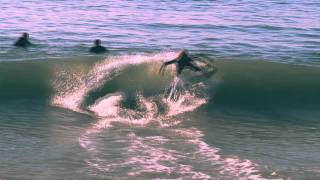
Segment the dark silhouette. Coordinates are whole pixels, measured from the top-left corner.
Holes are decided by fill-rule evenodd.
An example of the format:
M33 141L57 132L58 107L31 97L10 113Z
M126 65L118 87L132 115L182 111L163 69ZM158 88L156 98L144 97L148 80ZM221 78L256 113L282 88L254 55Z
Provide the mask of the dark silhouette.
M27 33L23 33L21 37L15 42L14 46L21 47L26 47L30 45L32 45L29 41L29 34Z
M90 52L98 54L100 53L104 53L108 51L107 50L105 47L101 46L101 40L97 39L94 41L94 46L90 48Z
M176 63L177 69L177 76L181 74L181 73L184 68L188 68L194 71L201 71L201 69L197 66L191 63L195 60L195 59L200 61L204 61L200 58L196 57L192 57L188 54L186 50L184 50L180 52L178 57L170 61L163 63L159 71L159 73L165 74L164 73L165 67L171 64Z

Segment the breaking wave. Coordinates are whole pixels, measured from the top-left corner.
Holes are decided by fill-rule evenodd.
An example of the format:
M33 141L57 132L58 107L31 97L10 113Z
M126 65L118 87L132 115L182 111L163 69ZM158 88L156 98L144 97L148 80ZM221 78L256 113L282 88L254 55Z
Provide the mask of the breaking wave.
M22 98L43 100L51 105L90 115L96 119L79 138L79 143L91 156L86 161L89 166L102 173L117 171L127 172L127 176L134 178L154 177L161 178L177 178L208 179L224 177L228 178L232 177L252 179L263 179L259 165L247 159L242 159L234 155L223 155L222 150L206 143L203 139L204 135L202 131L194 127L185 127L183 115L187 113L192 113L202 106L213 107L262 108L298 108L319 108L319 98L320 84L316 82L320 74L319 68L265 62L243 61L217 61L218 73L207 71L205 75L185 71L182 77L175 77L174 67L169 68L165 76L159 76L158 70L161 63L177 56L177 52L163 52L161 53L111 56L103 60L71 60L11 62L4 62L0 64L0 98L9 100ZM124 133L121 141L116 143L120 146L126 148L120 152L125 157L111 162L109 158L103 156L103 147L99 141L101 134L120 126L134 129ZM135 129L148 128L160 133L159 135L145 136L138 134Z

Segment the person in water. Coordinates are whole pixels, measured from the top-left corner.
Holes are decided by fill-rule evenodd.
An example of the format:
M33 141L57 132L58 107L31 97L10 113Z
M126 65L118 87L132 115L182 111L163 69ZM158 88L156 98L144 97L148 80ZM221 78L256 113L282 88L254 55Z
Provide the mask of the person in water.
M98 54L100 53L104 53L108 51L107 50L105 47L101 46L101 40L97 39L94 41L94 46L90 48L90 52Z
M175 63L177 68L177 76L178 76L182 73L183 69L187 68L197 72L202 70L197 66L192 63L195 59L201 61L203 60L200 58L195 57L191 57L187 52L186 50L182 50L179 54L178 57L170 61L168 61L162 64L161 69L160 67L159 73L161 73L163 74L166 67L167 66Z
M29 40L29 34L27 33L23 33L21 37L14 43L14 46L21 47L28 47L26 46L32 45Z

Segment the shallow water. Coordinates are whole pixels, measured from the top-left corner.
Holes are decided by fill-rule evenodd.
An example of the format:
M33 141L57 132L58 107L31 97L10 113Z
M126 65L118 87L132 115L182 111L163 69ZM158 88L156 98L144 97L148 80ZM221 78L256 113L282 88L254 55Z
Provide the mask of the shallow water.
M301 2L297 1L252 1L248 2L234 1L149 1L99 1L95 2L71 1L11 1L3 0L0 9L0 139L0 179L289 179L320 179L320 173L320 135L319 110L320 106L319 31L319 16L320 4L316 1ZM164 77L157 74L161 63L176 57L179 48L186 48L194 54L201 54L210 65L214 64L219 70L206 69L204 75L186 70L181 77L175 78L175 67L167 67ZM100 37L112 53L96 56L88 53L92 40ZM20 34L25 31L30 32L32 42L36 45L27 49L17 48L10 46ZM211 67L197 64L203 68Z

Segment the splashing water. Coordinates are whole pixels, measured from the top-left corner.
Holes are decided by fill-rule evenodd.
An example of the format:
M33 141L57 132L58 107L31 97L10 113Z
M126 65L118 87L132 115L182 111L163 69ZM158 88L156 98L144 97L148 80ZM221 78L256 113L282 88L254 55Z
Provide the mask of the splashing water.
M193 165L194 161L201 166L210 167L213 171L223 175L235 177L244 177L254 179L261 179L257 165L248 160L242 160L235 156L230 156L224 157L219 153L220 149L212 147L203 141L203 133L199 130L195 128L189 129L179 128L179 124L183 123L183 119L177 117L184 113L193 111L208 101L207 96L204 92L206 87L202 82L191 84L186 84L179 77L175 77L170 84L168 89L162 94L149 97L144 97L142 92L136 94L138 109L132 109L126 108L121 105L125 98L126 94L121 92L109 94L96 100L96 102L88 107L81 107L83 102L90 91L97 89L107 81L121 74L121 71L130 66L153 62L161 62L168 59L172 59L177 53L170 52L157 54L125 56L112 57L94 66L94 68L87 73L67 74L67 79L70 78L68 82L73 83L67 88L63 88L62 84L56 83L57 94L52 98L52 104L79 112L83 112L93 114L97 117L97 121L82 134L78 139L80 146L87 150L91 157L85 161L89 166L101 172L111 172L121 168L128 169L127 174L129 177L136 178L144 177L144 174L155 174L159 173L165 175L162 177L175 177L175 173L180 177L196 179L211 179L216 176L208 171L200 169ZM132 132L123 137L127 151L121 152L128 157L119 161L111 162L107 159L101 157L102 150L97 137L114 126L113 121L124 125L128 125L133 128L144 128L152 124L156 123L159 131L167 132L168 137L160 136L154 136L144 137ZM188 150L179 147L187 147L189 146L193 147ZM160 111L161 106L165 107L165 112ZM171 144L169 148L164 145ZM181 140L176 142L177 138Z
M118 93L106 96L101 98L93 105L88 108L98 116L98 121L91 127L79 138L79 142L82 147L88 150L93 157L87 161L88 165L102 172L110 172L123 168L132 170L127 170L127 176L134 178L142 178L146 174L160 174L165 177L170 177L176 174L180 177L195 179L211 179L216 176L210 172L217 172L222 176L243 178L244 179L262 179L259 172L258 165L248 160L243 160L235 156L221 156L219 148L212 147L203 141L203 133L196 128L187 129L175 127L182 122L182 118L174 123L165 123L166 120L183 113L193 111L208 101L205 97L199 97L193 92L205 87L202 83L194 84L186 90L184 83L178 78L174 78L169 88L164 94L160 101L167 107L166 113L159 114L155 97L145 98L141 93L137 94L139 107L145 110L142 112L124 108L120 105L124 98L124 94ZM128 134L125 141L127 152L122 152L131 155L126 159L124 159L120 162L109 162L109 160L99 157L100 152L94 137L105 130L112 127L112 122L118 122L129 125L133 127L144 127L153 122L158 122L160 130L167 131L168 137L158 136L142 137L132 132ZM167 144L179 144L183 147L192 146L192 150L187 150L173 147L169 148L162 145ZM195 161L202 166L210 167L210 171L203 171L189 163ZM178 138L179 142L174 141Z
M197 108L203 104L207 103L207 98L201 98L196 96L193 92L194 91L199 91L204 88L203 84L201 83L195 84L191 86L189 90L186 90L186 89L183 82L179 77L175 77L168 90L166 91L169 91L168 96L163 98L162 101L166 103L168 106L168 111L167 116L172 116L195 110Z
M104 61L96 65L89 73L85 74L77 74L81 77L77 77L78 81L72 83L73 79L69 80L74 86L66 92L61 83L57 82L55 83L56 95L52 99L52 104L61 107L69 109L74 111L83 112L81 109L81 104L88 93L93 90L101 86L105 82L111 79L115 76L119 74L124 68L129 66L143 64L141 63L161 62L175 57L177 53L173 52L163 52L165 53L149 54L128 55L120 56L116 56L108 58Z
M173 81L170 86L169 90L169 94L167 100L172 101L177 101L179 99L180 95L180 93L182 93L185 89L183 83L180 79L179 77L175 77Z

